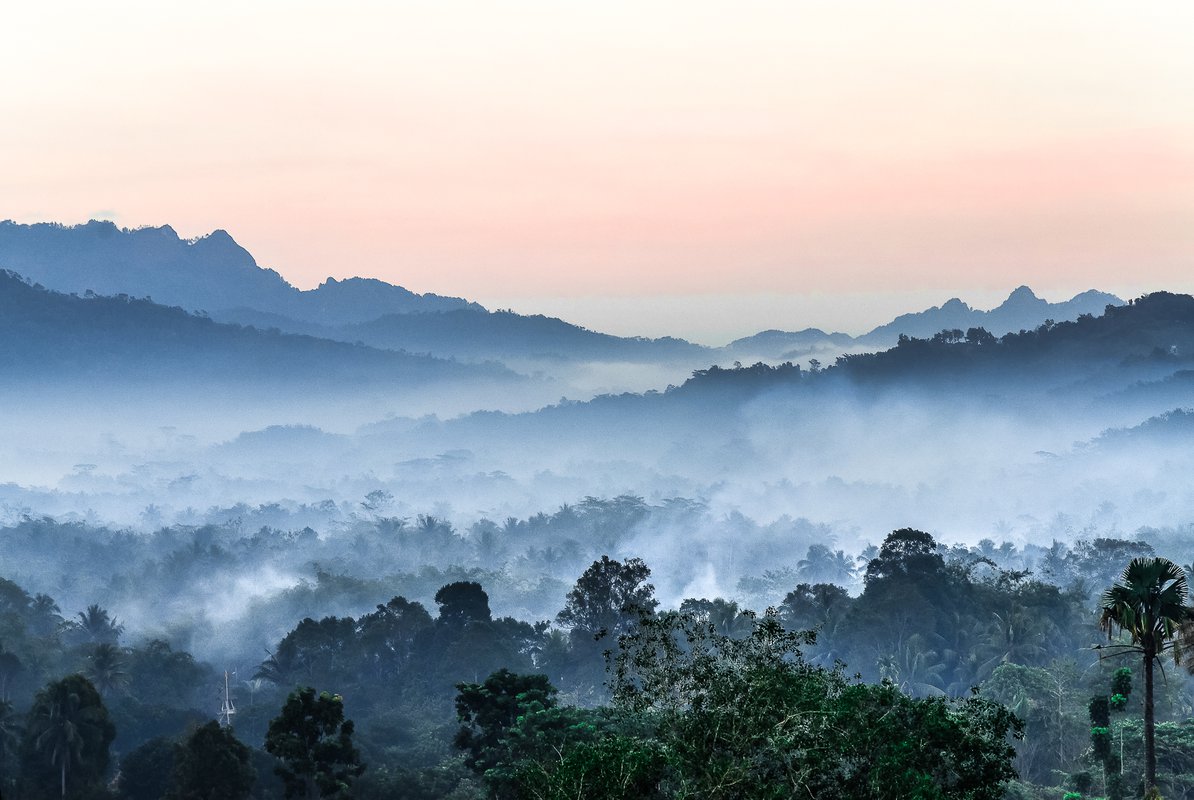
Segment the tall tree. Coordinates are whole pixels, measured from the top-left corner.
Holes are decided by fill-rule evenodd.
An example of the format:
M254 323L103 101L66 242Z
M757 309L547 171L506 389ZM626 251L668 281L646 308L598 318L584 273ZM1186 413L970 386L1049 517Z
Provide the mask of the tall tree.
M466 751L466 765L482 774L498 764L503 754L503 737L519 718L534 710L548 709L555 706L557 691L549 682L546 675L519 675L504 668L492 674L481 684L457 684L458 694L455 701L458 718L462 725L454 740L457 747Z
M37 694L31 710L22 749L23 775L35 794L49 776L56 776L61 798L83 792L101 781L108 764L109 747L115 736L115 728L109 720L107 711L97 690L84 676L75 674L50 683Z
M1191 621L1191 611L1187 608L1188 586L1184 571L1172 561L1160 557L1145 558L1133 558L1116 582L1101 597L1101 625L1110 637L1116 629L1130 636L1131 644L1118 646L1141 655L1144 669L1144 729L1146 790L1154 790L1156 786L1156 764L1154 698L1154 666L1160 656L1168 650L1177 664L1180 656L1176 638L1182 624Z
M120 761L118 793L122 800L161 800L169 790L172 784L176 744L164 736L146 741L123 756Z
M184 743L175 747L171 789L166 795L167 800L242 800L249 796L257 776L251 765L249 748L237 739L230 729L224 728L213 720L195 730Z
M107 643L96 644L89 656L85 672L86 676L102 695L109 696L124 689L128 683L128 674L125 669L124 654L118 646Z
M124 628L108 611L97 604L88 605L87 611L78 613L78 621L72 623L76 638L82 638L83 642L117 644Z
M463 624L468 622L483 621L490 621L492 617L487 594L478 582L462 581L445 585L438 590L434 598L439 607L439 619L443 621Z
M290 694L279 716L271 721L265 740L265 749L280 760L275 770L285 784L286 797L313 800L349 797L351 784L365 769L352 742L353 721L345 719L342 697L325 692L316 695L315 689L306 686Z
M610 635L615 637L627 631L640 612L651 613L658 604L654 597L654 587L646 582L652 572L641 559L633 558L623 563L603 555L584 572L566 598L566 606L557 614L557 622L577 633L591 637Z

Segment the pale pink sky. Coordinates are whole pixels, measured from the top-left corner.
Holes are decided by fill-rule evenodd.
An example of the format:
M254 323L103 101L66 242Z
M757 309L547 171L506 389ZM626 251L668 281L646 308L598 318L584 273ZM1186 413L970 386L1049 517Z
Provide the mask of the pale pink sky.
M456 294L525 311L560 311L597 328L711 338L765 327L862 326L911 298L985 300L1026 282L1055 299L1091 286L1129 293L1151 288L1194 290L1194 6L1182 2L849 2L601 2L133 3L13 3L0 23L0 218L78 222L100 215L130 227L168 223L187 236L225 227L259 259L304 288L329 276L374 275L422 291Z

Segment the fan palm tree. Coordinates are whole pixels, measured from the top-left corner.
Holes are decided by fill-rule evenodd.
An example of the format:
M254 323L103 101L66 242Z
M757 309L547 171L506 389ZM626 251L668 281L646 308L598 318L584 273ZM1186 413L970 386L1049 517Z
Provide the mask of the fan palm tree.
M1178 634L1182 626L1192 620L1191 610L1187 607L1188 585L1184 569L1168 559L1153 557L1140 557L1132 560L1115 583L1101 597L1101 626L1110 636L1116 629L1129 635L1131 644L1119 645L1121 652L1133 652L1142 655L1145 680L1144 705L1145 773L1146 789L1153 790L1156 786L1155 721L1154 716L1154 664L1162 654L1171 653L1176 665L1181 657Z

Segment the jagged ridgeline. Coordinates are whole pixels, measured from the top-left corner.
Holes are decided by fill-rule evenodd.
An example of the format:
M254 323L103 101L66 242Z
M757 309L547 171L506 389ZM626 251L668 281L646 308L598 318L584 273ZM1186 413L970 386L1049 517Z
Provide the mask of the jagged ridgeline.
M708 349L673 338L657 339L614 337L541 315L527 316L505 311L491 313L475 302L432 294L419 294L374 278L328 279L314 290L301 291L284 280L277 272L263 267L223 229L193 240L180 239L171 227L121 229L109 222L94 221L78 226L0 222L0 265L54 291L79 294L126 295L203 313L215 320L411 352L473 360L508 358L651 361L661 359L707 358Z

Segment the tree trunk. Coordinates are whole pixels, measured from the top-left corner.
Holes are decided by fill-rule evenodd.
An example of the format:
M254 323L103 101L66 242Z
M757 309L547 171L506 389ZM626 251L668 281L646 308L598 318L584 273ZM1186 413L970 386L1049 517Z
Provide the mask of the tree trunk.
M1144 657L1145 685L1144 712L1145 779L1146 792L1156 786L1155 720L1154 715L1154 665L1155 655L1150 641L1146 643Z
M66 759L63 757L60 769L61 783L61 797L65 800L66 794Z

